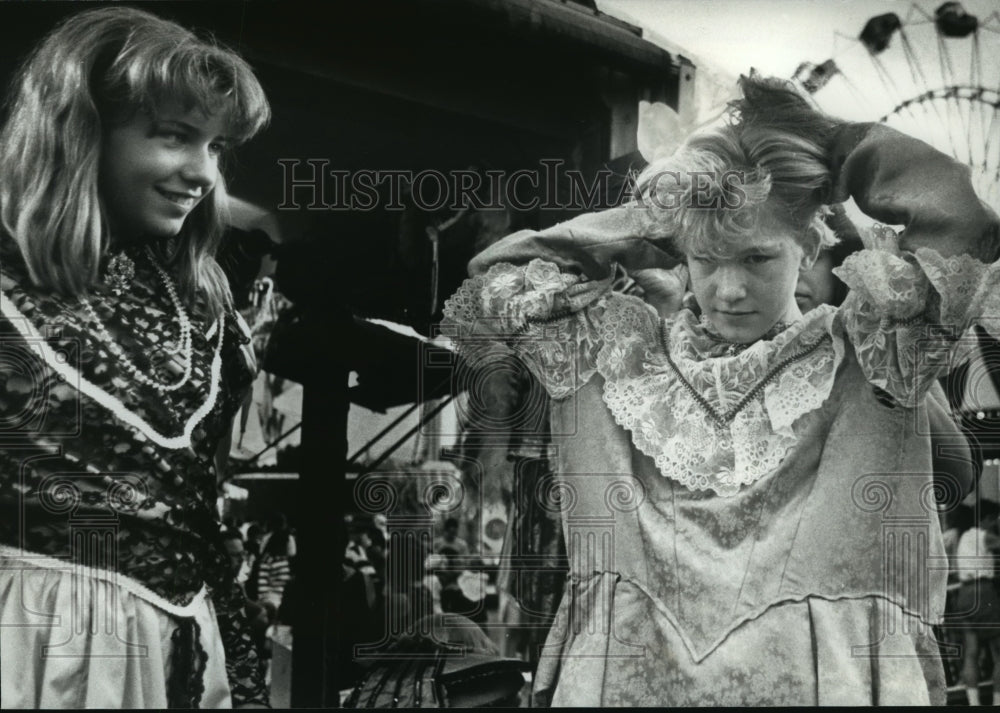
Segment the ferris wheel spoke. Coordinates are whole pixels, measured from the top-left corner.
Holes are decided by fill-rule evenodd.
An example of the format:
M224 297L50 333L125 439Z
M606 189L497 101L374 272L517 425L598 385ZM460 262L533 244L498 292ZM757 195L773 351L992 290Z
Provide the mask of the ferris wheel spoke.
M854 38L834 30L834 56L828 62L835 62L839 71L830 81L802 83L802 76L795 77L820 107L835 114L850 102L850 113L861 120L870 117L922 138L970 168L980 195L1000 210L1000 9L982 17L968 13L960 3L925 0L910 0L900 13L890 12L871 16ZM865 56L852 54L855 49ZM801 66L816 67L810 63Z
M934 23L934 18L921 7L915 3L911 3L906 15L905 22L912 22L914 16L918 15L922 17L925 22Z
M941 80L942 85L956 84L954 69L950 52L945 41L940 34L936 34L936 45L938 52L938 61Z
M989 171L988 165L990 158L996 155L997 159L994 163L994 170L1000 172L1000 155L1000 151L990 151L995 144L994 140L1000 130L1000 107L994 105L990 124L986 139L984 155L987 167L985 173ZM1000 175L998 172L998 179Z
M876 75L881 82L886 93L894 105L898 105L903 104L905 100L903 95L896 83L891 74L886 68L880 58L876 55L869 53L869 57L876 71ZM915 120L917 116L913 115Z
M900 27L899 32L904 54L915 85L929 91L930 86L925 73L904 28ZM944 124L948 135L949 145L955 145L950 124L942 115L940 109L936 103L931 102L931 108L939 124ZM927 127L928 135L932 136L936 134L933 121L926 109L926 103L924 103L924 113L929 115L925 118L925 126L929 124Z
M928 86L928 82L905 31L902 27L898 30L903 48L904 55L910 68L914 83L920 86Z
M970 54L970 70L969 74L971 82L976 85L981 84L983 80L982 65L982 47L981 49L979 30L977 30L972 37L972 51Z
M980 28L996 34L1000 34L1000 11L995 11L990 15L988 16L986 20L980 23Z

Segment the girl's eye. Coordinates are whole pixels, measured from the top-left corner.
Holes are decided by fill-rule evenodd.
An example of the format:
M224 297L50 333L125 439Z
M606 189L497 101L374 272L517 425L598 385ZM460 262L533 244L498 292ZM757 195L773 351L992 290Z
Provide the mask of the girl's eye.
M186 140L186 136L182 132L171 130L164 130L160 132L161 137L165 139L169 143L175 145L180 145Z
M209 146L209 151L215 155L220 155L226 150L227 146L224 142L212 142Z
M766 254L759 253L757 254L752 254L748 255L745 259L747 263L752 264L762 264L767 262L771 260L773 256Z

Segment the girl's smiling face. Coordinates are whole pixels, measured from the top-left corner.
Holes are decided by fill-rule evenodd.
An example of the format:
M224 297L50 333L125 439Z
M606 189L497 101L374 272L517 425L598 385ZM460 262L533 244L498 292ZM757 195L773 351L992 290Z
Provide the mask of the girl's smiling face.
M100 193L110 221L112 233L127 240L168 238L178 234L191 211L210 193L218 181L220 157L226 146L223 118L220 114L206 114L197 108L185 109L178 101L165 102L153 116L141 111L123 123L114 125L105 131L102 148L100 174Z
M760 338L779 322L790 322L802 317L794 297L800 271L809 268L815 259L814 253L807 255L797 239L795 231L779 219L765 206L756 230L749 239L719 255L699 254L697 250L687 255L692 291L704 314L718 333L726 340L739 343L750 343Z

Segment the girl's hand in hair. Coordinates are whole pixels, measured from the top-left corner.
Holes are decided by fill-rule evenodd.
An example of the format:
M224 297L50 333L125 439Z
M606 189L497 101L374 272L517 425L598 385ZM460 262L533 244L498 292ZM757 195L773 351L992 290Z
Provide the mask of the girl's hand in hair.
M687 290L689 276L687 266L682 263L671 269L652 268L633 270L628 273L643 291L643 297L646 302L656 308L661 317L669 317L680 310L684 296Z

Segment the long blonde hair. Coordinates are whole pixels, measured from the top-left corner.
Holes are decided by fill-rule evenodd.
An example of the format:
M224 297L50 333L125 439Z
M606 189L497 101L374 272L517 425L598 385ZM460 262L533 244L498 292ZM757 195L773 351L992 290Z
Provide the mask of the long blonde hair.
M12 83L6 121L0 133L0 224L17 243L35 285L69 296L82 296L97 281L100 262L110 240L106 210L98 189L102 136L107 127L143 111L153 114L162 101L173 98L208 112L222 112L235 143L249 139L269 122L270 110L264 92L248 64L227 47L200 38L176 24L132 7L104 7L69 16L53 29L31 53ZM225 189L221 176L214 189L187 217L169 258L184 298L192 305L200 292L209 310L217 315L231 299L225 277L214 258L225 221Z

